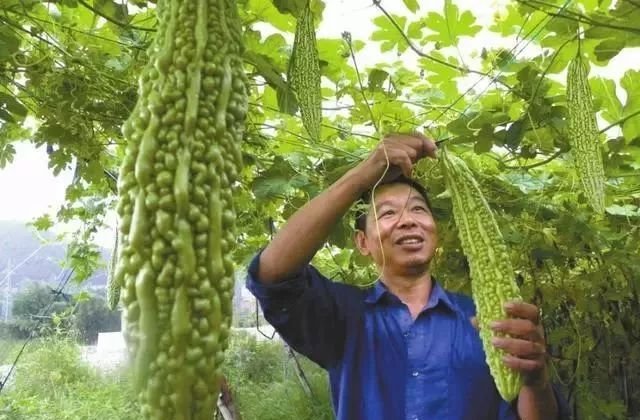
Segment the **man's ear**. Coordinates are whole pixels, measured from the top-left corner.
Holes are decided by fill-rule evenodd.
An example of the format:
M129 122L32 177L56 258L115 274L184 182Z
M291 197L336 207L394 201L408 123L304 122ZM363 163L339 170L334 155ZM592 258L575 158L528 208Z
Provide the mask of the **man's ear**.
M357 247L359 251L363 256L367 256L371 254L371 252L368 248L367 244L367 240L365 232L361 230L356 230L355 234L354 235L354 240Z

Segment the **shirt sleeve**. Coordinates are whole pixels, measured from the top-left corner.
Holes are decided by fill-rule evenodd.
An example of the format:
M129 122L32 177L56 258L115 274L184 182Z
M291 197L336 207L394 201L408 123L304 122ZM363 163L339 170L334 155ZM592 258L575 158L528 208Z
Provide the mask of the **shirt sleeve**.
M326 369L332 366L341 359L344 346L346 325L344 309L339 303L340 299L336 285L310 265L305 266L299 273L276 283L268 284L261 282L258 276L261 253L258 253L249 265L246 282L247 288L257 299L263 311L265 318L291 347Z

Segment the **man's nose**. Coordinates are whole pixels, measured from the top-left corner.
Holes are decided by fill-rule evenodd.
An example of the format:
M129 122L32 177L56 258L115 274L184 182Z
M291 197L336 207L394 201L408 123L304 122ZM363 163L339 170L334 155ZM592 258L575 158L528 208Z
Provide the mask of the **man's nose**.
M398 227L411 227L416 225L416 222L413 216L414 215L411 215L409 211L405 210L403 210L400 215L398 223Z

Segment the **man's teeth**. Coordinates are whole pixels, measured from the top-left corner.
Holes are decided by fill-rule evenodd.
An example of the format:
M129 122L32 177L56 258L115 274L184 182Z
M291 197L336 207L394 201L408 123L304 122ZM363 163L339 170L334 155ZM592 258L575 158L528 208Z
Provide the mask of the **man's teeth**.
M421 240L417 239L405 239L400 241L401 244L415 244L421 242Z

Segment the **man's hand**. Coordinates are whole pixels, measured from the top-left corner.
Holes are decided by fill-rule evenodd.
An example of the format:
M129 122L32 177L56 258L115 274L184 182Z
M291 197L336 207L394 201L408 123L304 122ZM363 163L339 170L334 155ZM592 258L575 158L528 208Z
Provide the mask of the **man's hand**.
M386 136L369 156L366 160L361 163L356 169L364 179L365 183L368 187L372 186L384 175L384 180L392 180L399 177L402 173L406 177L410 178L415 164L420 160L428 156L434 158L436 157L436 146L434 142L423 135L418 133L410 134L391 134ZM387 163L390 165L387 171Z
M511 337L493 337L494 346L503 350L508 354L503 357L504 364L522 374L524 385L518 397L518 416L524 420L535 419L557 419L559 414L558 404L549 379L546 364L546 347L543 328L540 321L540 312L537 306L522 302L509 302L504 305L507 314L513 318L494 321L490 325L491 330L497 333L507 334ZM470 322L478 329L477 320L473 317Z
M494 345L508 353L503 359L506 366L522 373L525 385L534 386L542 386L548 384L548 377L546 369L546 346L543 329L541 325L539 308L532 304L521 302L509 302L504 305L507 314L514 318L491 322L491 331L507 334L511 337L493 337L492 341Z
M492 337L493 344L507 353L504 357L503 361L505 365L522 373L525 385L534 386L547 385L548 377L546 369L546 345L543 329L541 325L539 308L532 304L521 302L509 302L505 304L506 313L515 318L495 321L491 324L492 331L510 335L510 337ZM479 329L477 321L475 317L470 320L474 326Z

